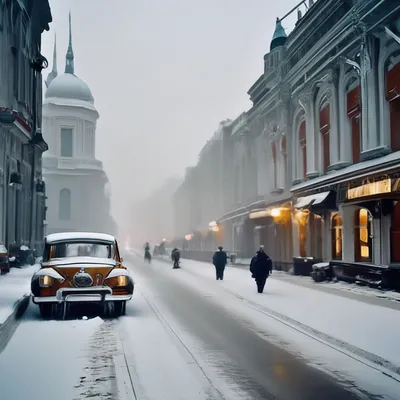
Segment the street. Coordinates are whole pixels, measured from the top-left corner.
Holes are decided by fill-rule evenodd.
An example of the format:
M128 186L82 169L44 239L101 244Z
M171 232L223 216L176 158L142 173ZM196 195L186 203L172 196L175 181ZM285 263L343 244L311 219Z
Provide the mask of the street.
M347 351L336 348L327 336L324 341L288 323L289 314L285 323L263 313L255 306L250 293L248 302L239 295L233 295L237 279L243 271L227 268L224 282L211 280L213 273L211 265L183 260L181 270L173 270L167 261L155 260L149 265L135 254L126 254L126 259L136 282L134 299L128 304L126 315L116 320L104 320L95 316L72 318L66 321L41 321L36 305L31 304L7 347L0 356L0 386L4 400L36 399L47 400L56 398L62 400L95 398L120 400L136 398L140 400L205 399L342 399L374 398L397 399L400 386L396 373L396 367L387 361L388 372L380 371L368 354L360 358L349 342ZM274 290L275 280L270 280L262 297L271 297L270 306L274 305L271 296L278 297ZM375 307L382 315L399 311L381 307ZM313 290L300 288L319 297L323 301L323 294ZM284 292L279 303L285 304ZM348 304L361 302L345 299ZM247 290L246 280L241 285ZM227 292L222 285L232 288ZM339 296L328 296L342 300Z

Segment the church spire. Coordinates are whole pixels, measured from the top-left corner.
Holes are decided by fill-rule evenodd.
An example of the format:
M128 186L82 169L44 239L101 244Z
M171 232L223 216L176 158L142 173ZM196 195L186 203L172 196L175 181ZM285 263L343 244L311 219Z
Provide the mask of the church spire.
M56 78L58 74L57 69L57 51L56 40L56 36L55 34L54 42L53 59L53 63L52 70L49 74L46 80L46 86L48 87L54 78Z
M72 38L71 19L71 11L69 14L69 44L66 56L66 62L65 73L74 74L74 55L72 47Z

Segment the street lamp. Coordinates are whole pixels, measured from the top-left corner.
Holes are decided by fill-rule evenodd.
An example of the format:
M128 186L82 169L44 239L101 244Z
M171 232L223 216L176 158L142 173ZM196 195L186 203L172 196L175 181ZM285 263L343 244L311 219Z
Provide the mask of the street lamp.
M38 146L43 151L48 150L48 147L42 136L41 129L37 127L37 82L41 75L42 70L48 67L48 61L43 55L39 54L35 60L30 65L32 69L32 77L33 81L32 90L32 121L31 140L28 142L31 147L31 178L30 182L31 202L30 206L31 210L30 227L29 231L30 235L30 244L32 251L35 246L35 220L36 216L35 209L36 204L35 200L36 196L35 186L36 180L36 166L35 147Z

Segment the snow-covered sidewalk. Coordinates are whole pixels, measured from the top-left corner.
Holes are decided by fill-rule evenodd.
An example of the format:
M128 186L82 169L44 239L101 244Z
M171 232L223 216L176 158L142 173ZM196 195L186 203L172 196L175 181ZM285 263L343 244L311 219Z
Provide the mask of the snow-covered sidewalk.
M315 290L280 279L268 279L264 294L257 294L256 286L248 271L236 268L227 268L224 281L216 281L214 268L210 264L194 261L182 260L182 274L176 274L177 279L183 280L186 285L199 285L199 278L209 288L218 287L255 309L277 320L344 352L357 356L376 366L382 366L389 373L400 376L400 351L397 345L397 337L400 330L400 315L399 311L384 307L367 304L363 302ZM194 280L192 275L196 275L198 279Z
M35 272L41 267L37 264L33 266L25 266L21 268L12 268L8 274L0 277L0 324L4 323L5 321L13 312L15 304L25 295L30 295L30 286L31 278Z

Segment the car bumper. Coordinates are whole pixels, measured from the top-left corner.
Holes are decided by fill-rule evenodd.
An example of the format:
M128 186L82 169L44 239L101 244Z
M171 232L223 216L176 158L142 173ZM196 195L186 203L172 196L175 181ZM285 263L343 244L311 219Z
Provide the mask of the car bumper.
M44 303L59 303L68 302L72 303L89 302L120 301L126 301L131 300L133 294L121 295L113 295L111 289L107 287L91 287L89 288L84 288L80 289L74 288L62 288L56 291L56 296L32 296L33 303L37 304Z

